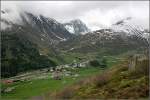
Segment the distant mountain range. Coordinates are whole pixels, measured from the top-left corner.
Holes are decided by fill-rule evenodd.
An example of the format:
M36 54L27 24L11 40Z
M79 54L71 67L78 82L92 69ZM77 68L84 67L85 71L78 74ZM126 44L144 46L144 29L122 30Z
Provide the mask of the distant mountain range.
M128 42L128 38L134 36L138 39L142 41L144 40L146 42L148 41L149 31L147 30L142 29L139 27L134 26L129 24L127 24L127 21L133 19L130 17L117 22L111 27L107 29L103 29L91 32L89 28L79 19L71 20L70 22L66 23L60 23L54 19L52 18L48 18L44 16L40 15L35 15L31 13L27 12L24 12L20 14L20 15L22 22L22 24L20 25L16 24L5 19L1 19L1 23L4 23L9 26L13 26L6 29L7 30L2 30L4 34L5 33L17 33L21 35L38 46L38 49L44 54L51 53L51 51L58 52L56 51L63 47L62 46L60 46L64 44L63 48L68 47L70 47L68 45L72 44L76 43L76 47L73 45L69 48L67 49L76 50L74 49L77 48L79 48L91 44L97 44L97 41L100 40L106 40L107 42L111 42L115 40L117 40L118 42L119 38L121 38L123 42L124 41ZM1 11L1 14L5 14L8 12ZM60 47L60 48L58 47L59 45Z
M133 50L147 48L149 44L148 43L147 39L135 34L129 35L128 33L124 32L117 32L111 29L100 29L102 30L93 31L95 32L90 32L84 35L80 35L74 38L69 39L68 41L64 41L64 42L58 44L58 47L67 52L76 52L85 53L96 52L100 52L102 54L107 54L112 53L110 54L115 54L124 53L122 52Z

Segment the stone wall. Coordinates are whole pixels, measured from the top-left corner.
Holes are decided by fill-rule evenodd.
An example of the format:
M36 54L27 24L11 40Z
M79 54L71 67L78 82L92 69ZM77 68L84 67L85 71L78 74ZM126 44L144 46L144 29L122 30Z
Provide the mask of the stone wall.
M132 71L136 70L137 65L141 62L147 59L148 59L148 55L140 54L135 54L137 55L130 56L129 59L129 70Z

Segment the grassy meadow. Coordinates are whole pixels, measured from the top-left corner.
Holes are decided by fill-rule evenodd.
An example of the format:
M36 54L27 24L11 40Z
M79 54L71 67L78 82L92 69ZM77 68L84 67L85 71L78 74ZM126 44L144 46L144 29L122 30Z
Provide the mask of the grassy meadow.
M60 90L61 90L67 86L68 86L80 80L100 73L103 72L104 69L103 69L99 67L95 67L89 66L84 68L79 68L73 69L75 70L70 69L71 72L78 74L78 76L77 77L69 76L65 76L60 80L56 80L52 78L51 79L51 74L50 72L44 73L40 73L40 74L36 72L37 73L31 71L32 74L28 74L31 76L29 77L34 76L31 79L23 82L15 82L11 84L2 84L2 89L5 88L11 87L15 87L16 88L12 91L8 93L2 93L2 98L5 99L26 99L42 95L50 93L54 93ZM108 68L117 63L120 59L117 59L117 57L109 56L104 57L107 59ZM46 76L43 78L39 78L37 77L42 77L40 76Z

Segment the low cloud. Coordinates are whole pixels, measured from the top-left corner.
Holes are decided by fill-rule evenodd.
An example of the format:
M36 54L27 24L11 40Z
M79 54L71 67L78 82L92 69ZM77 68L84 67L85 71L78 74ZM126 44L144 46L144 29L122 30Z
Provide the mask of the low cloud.
M77 19L78 18L82 20L83 22L87 24L87 26L93 30L106 27L109 27L116 22L127 17L132 17L132 23L135 24L140 25L145 28L149 28L149 2L147 1L1 1L1 9L4 10L10 11L9 14L3 14L2 17L3 18L7 19L14 22L19 22L20 19L19 14L20 13L24 11L27 11L33 13L37 15L41 14L47 17L53 18L63 23L63 22L67 22L73 19Z

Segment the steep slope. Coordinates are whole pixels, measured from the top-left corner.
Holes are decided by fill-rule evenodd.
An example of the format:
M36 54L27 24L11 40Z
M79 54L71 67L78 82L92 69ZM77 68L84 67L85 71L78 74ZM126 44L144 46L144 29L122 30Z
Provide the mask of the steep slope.
M1 51L1 77L8 77L16 75L21 72L27 71L30 70L43 68L48 67L52 67L56 66L56 63L52 60L47 57L48 56L40 55L38 48L37 50L37 45L34 44L24 37L23 37L19 34L11 32L13 33L11 33L1 32Z
M25 12L23 12L20 14L21 22L17 23L12 22L11 20L5 19L5 17L2 18L4 19L1 19L2 26L7 26L6 29L1 30L4 34L8 34L19 35L18 38L22 38L31 42L31 43L36 45L35 49L36 49L39 51L40 55L44 55L49 57L49 59L51 59L57 63L63 63L65 62L61 56L60 53L55 46L57 44L60 42L65 41L69 38L72 37L72 34L69 33L62 24L51 18L47 18L41 15L38 16L31 13ZM4 13L1 14L8 14L9 16L9 12L6 12ZM11 42L8 42L8 46L10 43ZM19 62L18 63L19 65Z
M44 36L44 34L49 36L51 39L60 41L64 41L70 37L72 35L64 28L66 27L62 26L64 25L51 18L47 18L41 15L37 16L36 16L31 13L24 12L26 13L23 15L21 15L23 20L25 24L31 26L33 30L34 29L38 31L37 32L43 33Z
M21 34L27 37L30 41L38 45L39 49L42 53L47 54L49 50L53 49L54 51L55 44L56 44L62 41L65 41L72 36L65 28L62 24L51 18L47 18L41 15L38 16L31 13L26 12L22 12L20 15L22 20L21 24L17 24L7 20L8 19L1 19L1 22L6 25L10 27L2 31L14 31L18 33L22 33L23 32L25 34Z
M83 34L89 32L89 30L87 26L80 20L78 19L74 20L73 20L67 23L64 23L65 28L71 33L76 35Z
M143 37L147 39L148 41L149 33L149 29L144 29L142 26L134 24L133 24L132 20L133 22L134 18L128 17L126 18L121 20L116 22L116 23L111 26L111 30L112 28L113 30L119 32L117 31L122 32L124 32L128 34L129 35L133 35L133 34L138 36L139 37Z

